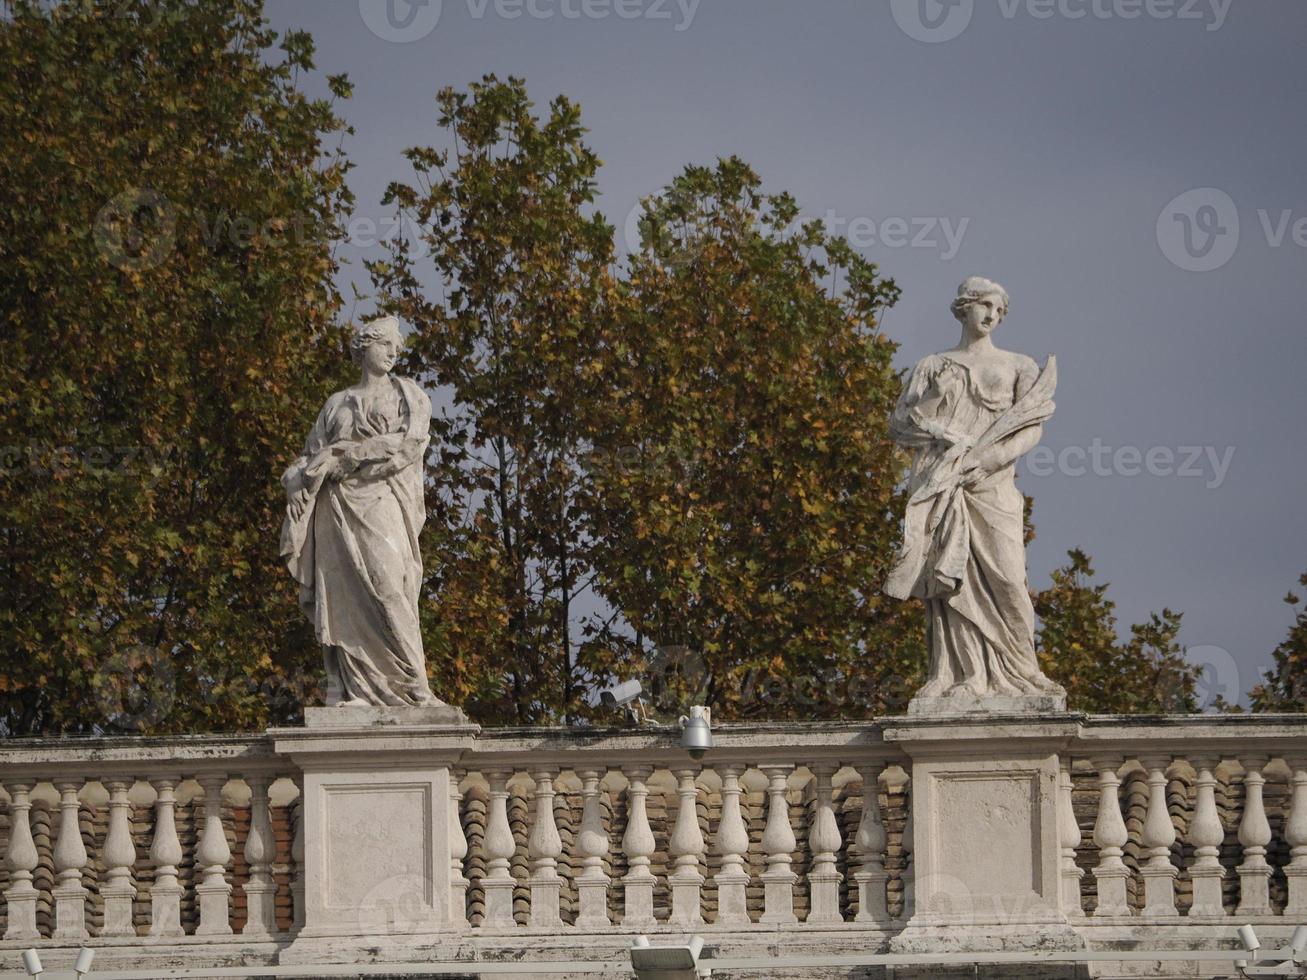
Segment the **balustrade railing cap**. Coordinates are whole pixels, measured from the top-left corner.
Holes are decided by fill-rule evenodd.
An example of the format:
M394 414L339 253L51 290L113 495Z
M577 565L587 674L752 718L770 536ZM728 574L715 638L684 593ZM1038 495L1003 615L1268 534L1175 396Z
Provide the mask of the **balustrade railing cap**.
M202 735L137 736L68 736L9 739L0 744L0 771L13 775L28 774L47 779L75 775L102 777L114 776L127 777L163 772L194 774L203 771L270 771L277 768L279 761L271 738L266 734L206 734Z
M481 730L479 726L469 724L457 726L398 726L380 725L361 728L276 728L268 730L277 754L294 758L336 759L340 760L353 759L355 765L368 765L368 758L383 754L390 759L403 758L426 765L456 762L476 740Z
M1307 714L1202 714L1198 715L1093 715L1085 718L1071 751L1076 754L1114 753L1127 757L1137 757L1141 752L1152 756L1168 753L1180 758L1225 758L1265 754L1273 757L1299 754L1307 741Z
M969 745L977 751L990 752L996 747L1023 745L1043 750L1065 746L1078 735L1084 715L1068 713L1059 715L922 717L885 720L884 736L887 741L912 746L911 752L916 755L923 751L965 751Z
M653 725L625 728L506 728L482 730L463 760L469 765L537 764L546 761L561 767L653 765L662 768L701 764L705 768L731 763L755 765L770 762L795 765L817 762L854 764L865 761L902 758L898 749L885 743L878 722L750 722L713 725L713 748L707 751L702 763L692 761L680 743L681 733L678 726Z

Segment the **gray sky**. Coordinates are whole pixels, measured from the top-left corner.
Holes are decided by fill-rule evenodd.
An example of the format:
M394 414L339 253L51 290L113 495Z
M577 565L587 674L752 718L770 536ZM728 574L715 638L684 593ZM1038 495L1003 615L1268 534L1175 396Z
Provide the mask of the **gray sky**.
M1000 346L1059 359L1058 413L1046 428L1043 456L1029 461L1019 484L1035 497L1038 535L1029 552L1031 584L1040 589L1071 546L1087 548L1117 604L1122 627L1166 606L1185 612L1184 641L1228 696L1251 687L1293 618L1282 597L1307 567L1307 520L1304 516L1307 330L1302 313L1307 255L1307 129L1303 124L1307 5L1288 0L701 0L449 0L412 8L406 0L267 0L273 26L306 28L315 36L322 72L348 72L357 90L343 111L358 132L347 143L360 218L383 217L378 201L388 181L409 176L402 149L436 142L434 93L493 73L523 75L540 105L562 92L581 104L592 144L603 160L601 209L620 229L640 198L661 189L685 164L737 153L759 170L769 190L789 190L808 216L827 217L904 289L902 301L884 320L905 365L958 339L947 305L961 279L976 273L1000 280L1012 294L1012 312L995 337ZM375 235L356 222L356 259ZM366 290L367 276L356 263L349 273Z

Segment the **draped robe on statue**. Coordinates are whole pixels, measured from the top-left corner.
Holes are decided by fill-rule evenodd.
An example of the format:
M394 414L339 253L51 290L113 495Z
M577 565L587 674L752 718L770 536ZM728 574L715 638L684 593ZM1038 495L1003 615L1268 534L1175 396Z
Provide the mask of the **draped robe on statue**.
M897 598L919 597L926 606L931 671L919 697L1061 694L1063 689L1040 672L1034 648L1034 612L1028 588L1024 546L1023 496L1015 486L1012 463L967 487L959 475L969 444L979 452L1028 427L1038 425L1052 415L1056 368L1053 357L1040 374L1031 361L1027 370L1019 370L1016 390L1010 385L991 390L984 387L979 372L943 353L919 361L890 421L891 438L916 452L909 480L902 552L886 583L885 592ZM958 435L965 438L961 445L949 445Z
M329 398L307 439L304 451L282 478L290 503L282 531L281 552L300 587L300 603L324 648L328 680L327 705L343 701L379 705L437 705L426 678L418 611L422 572L418 543L425 516L423 463L429 438L430 400L420 387L409 379L393 376L377 392L342 391ZM359 466L342 480L327 478L332 461L347 453Z

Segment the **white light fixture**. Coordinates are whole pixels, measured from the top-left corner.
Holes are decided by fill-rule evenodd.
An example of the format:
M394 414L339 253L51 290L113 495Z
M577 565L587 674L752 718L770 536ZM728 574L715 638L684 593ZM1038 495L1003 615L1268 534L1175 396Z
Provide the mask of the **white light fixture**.
M681 737L681 746L696 760L700 760L713 745L710 708L705 706L695 706L690 709L690 715L680 717Z
M43 967L36 949L29 949L22 954L22 959L24 967L30 976L39 976L43 971Z
M79 980L91 971L92 964L94 957L94 950L87 948L82 948L79 952L78 957L74 966L74 970Z
M709 968L699 966L699 958L704 945L703 937L693 936L685 944L672 946L651 946L647 937L638 936L631 948L631 961L637 980L698 980L698 978L712 976Z

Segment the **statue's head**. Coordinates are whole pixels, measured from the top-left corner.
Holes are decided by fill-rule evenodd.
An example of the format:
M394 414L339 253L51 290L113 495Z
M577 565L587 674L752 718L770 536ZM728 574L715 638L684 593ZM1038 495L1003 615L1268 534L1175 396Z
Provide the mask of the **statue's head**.
M1009 306L1009 298L1005 289L994 281L974 275L966 279L959 287L957 296L951 304L952 313L969 332L987 334L993 331L1007 314Z
M393 367L396 359L403 345L403 339L399 327L399 322L394 316L385 316L365 323L355 329L351 343L351 355L355 365L361 367L368 363L379 370L389 372Z

